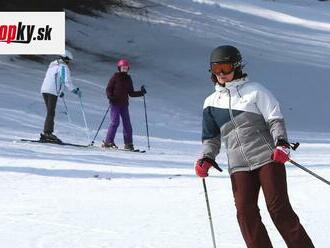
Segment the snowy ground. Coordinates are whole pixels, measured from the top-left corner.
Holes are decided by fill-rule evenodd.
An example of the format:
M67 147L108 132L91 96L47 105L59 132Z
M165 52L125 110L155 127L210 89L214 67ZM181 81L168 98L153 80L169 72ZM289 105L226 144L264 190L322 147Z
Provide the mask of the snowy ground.
M54 145L26 144L9 142L2 134L0 145L1 152L0 185L2 195L0 202L0 239L6 247L24 248L29 247L133 247L145 248L206 247L212 246L201 180L196 178L192 169L192 163L200 147L199 142L152 139L152 151L142 154L106 151L99 148L65 148ZM322 248L328 247L328 235L330 231L328 209L330 203L328 186L293 166L288 165L288 184L292 203L302 222L314 241L316 246ZM235 212L228 173L224 172L220 176L215 170L207 180L216 233L218 247L244 247L235 217ZM330 160L328 140L323 143L303 143L296 154L295 159L321 175L329 177L330 173L329 158ZM286 247L271 222L261 194L260 202L263 219L268 229L275 247ZM225 164L223 153L218 162Z
M159 5L150 11L147 19L120 12L113 16L104 15L100 18L85 17L73 14L68 22L68 39L77 58L73 70L74 81L82 90L87 117L92 137L107 107L104 91L107 81L113 72L116 59L127 55L135 66L132 72L135 85L147 84L147 101L151 138L151 150L144 154L107 151L98 147L106 134L107 119L96 140L96 148L79 148L17 142L21 138L38 138L44 119L44 108L39 90L47 65L5 56L0 57L0 201L0 247L13 248L101 248L175 248L179 247L200 248L212 247L209 225L201 180L194 176L193 163L200 151L201 109L203 98L213 90L208 78L207 63L209 51L217 44L231 42L241 48L246 56L251 77L266 83L281 101L289 127L292 141L299 141L301 146L293 155L294 159L330 181L330 142L328 106L329 102L328 91L330 23L329 3L314 1L262 1L258 0L240 1L165 0L156 1ZM328 212L330 202L328 186L292 165L287 164L289 192L292 204L317 248L329 248L330 219ZM213 170L207 181L218 248L245 247L236 220L229 176L226 170L221 174ZM88 144L78 100L68 93L66 97L73 123L69 124L61 101L57 107L56 134L66 142ZM142 99L133 99L130 106L134 132L134 143L138 148L146 149L145 128ZM286 247L271 221L261 194L260 206L264 222L276 248ZM217 161L226 169L226 158L223 150ZM122 146L122 135L119 130L116 142Z

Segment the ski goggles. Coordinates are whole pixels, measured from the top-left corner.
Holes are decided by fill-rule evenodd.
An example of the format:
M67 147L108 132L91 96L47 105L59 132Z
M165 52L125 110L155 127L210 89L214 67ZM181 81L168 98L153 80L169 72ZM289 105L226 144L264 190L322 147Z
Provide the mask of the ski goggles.
M212 63L210 66L210 71L214 74L218 75L222 73L222 74L226 75L229 74L235 70L235 66L233 64L223 63Z

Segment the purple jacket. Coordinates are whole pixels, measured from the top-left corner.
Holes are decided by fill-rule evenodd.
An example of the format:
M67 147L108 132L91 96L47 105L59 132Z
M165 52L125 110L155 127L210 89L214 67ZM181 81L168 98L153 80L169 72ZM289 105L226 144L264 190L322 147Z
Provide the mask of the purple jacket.
M133 83L131 77L126 73L120 72L116 72L109 81L108 85L106 89L106 94L112 105L118 105L123 106L128 105L128 100L129 96L132 97L139 97L144 95L141 91L134 91Z

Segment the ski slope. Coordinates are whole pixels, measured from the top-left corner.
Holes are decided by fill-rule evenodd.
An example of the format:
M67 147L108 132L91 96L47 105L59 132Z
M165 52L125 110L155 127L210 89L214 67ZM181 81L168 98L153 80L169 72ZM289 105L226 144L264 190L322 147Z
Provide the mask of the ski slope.
M217 1L209 0L151 0L148 14L142 15L117 10L112 14L101 14L99 18L67 13L67 41L76 58L72 70L74 82L83 92L83 101L92 138L107 108L107 102L104 90L119 57L127 57L132 63L132 76L136 89L145 84L148 92L146 96L149 124L151 149L144 154L105 150L99 147L107 132L108 117L96 139L96 147L90 148L65 147L51 144L34 144L18 142L22 138L37 138L42 130L45 110L39 91L49 60L33 62L17 57L0 56L0 207L0 247L13 248L101 248L173 248L182 247L199 248L212 247L212 243L202 183L194 174L193 163L200 153L201 111L203 99L213 91L208 72L208 58L210 50L219 44L233 44L242 49L250 79L258 81L273 91L282 104L282 110L287 121L291 140L301 142L300 148L292 154L294 160L330 180L330 139L328 83L330 46L330 3L309 0L275 1L247 0ZM329 247L330 219L328 212L330 190L328 186L295 166L287 164L288 188L292 205L317 248ZM237 222L229 175L226 169L226 156L223 150L217 160L225 172L220 174L213 169L206 181L208 189L216 237L217 247L234 248L245 247ZM57 106L55 133L65 142L89 144L81 113L79 99L67 92L66 98L72 123L69 123L63 104L60 99ZM141 98L129 101L136 148L147 149L143 102ZM270 218L261 193L259 203L264 222L275 248L286 247ZM116 137L116 143L123 147L121 127Z

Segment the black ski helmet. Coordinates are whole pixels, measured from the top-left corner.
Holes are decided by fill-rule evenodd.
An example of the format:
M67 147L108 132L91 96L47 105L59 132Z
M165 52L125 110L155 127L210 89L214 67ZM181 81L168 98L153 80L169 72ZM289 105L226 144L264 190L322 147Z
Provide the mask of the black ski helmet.
M212 51L210 57L210 65L213 63L228 63L233 64L235 68L234 73L234 78L232 79L237 79L242 78L247 76L247 74L242 72L244 65L242 65L242 57L240 52L236 47L228 45L222 45L224 46L219 46ZM215 74L211 73L211 79L213 83L219 83ZM211 72L211 69L208 70Z
M212 51L210 57L210 64L215 63L229 63L233 64L238 67L241 63L242 61L242 57L239 50L236 47L228 45L222 45L224 46L219 46Z

